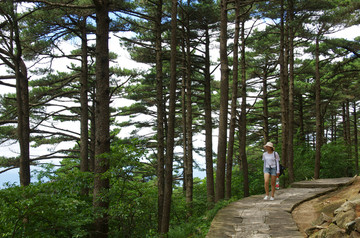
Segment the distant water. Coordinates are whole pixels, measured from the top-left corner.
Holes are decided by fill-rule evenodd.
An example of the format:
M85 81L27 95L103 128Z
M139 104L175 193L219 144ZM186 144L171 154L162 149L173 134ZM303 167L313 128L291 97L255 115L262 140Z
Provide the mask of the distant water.
M4 184L7 183L11 184L20 185L19 174L19 169L17 168L18 169L13 169L6 172L0 174L0 189L1 189L5 188ZM34 176L34 170L39 170L42 168L37 166L32 166L31 169L31 173L32 177L31 178L31 182L37 182L38 180L36 176ZM205 178L206 174L206 172L204 171L200 171L196 169L194 171L194 177L197 177L201 179Z
M6 187L4 184L8 183L11 184L20 185L19 173L19 169L17 168L16 168L0 174L0 189L2 189ZM31 182L37 182L38 180L36 175L34 175L34 170L39 170L43 168L36 166L31 166Z
M18 185L20 184L19 179L19 169L17 168L18 169L13 169L6 172L0 174L0 189L2 189L4 188L4 184L8 182L11 184L12 184L16 183L14 184Z

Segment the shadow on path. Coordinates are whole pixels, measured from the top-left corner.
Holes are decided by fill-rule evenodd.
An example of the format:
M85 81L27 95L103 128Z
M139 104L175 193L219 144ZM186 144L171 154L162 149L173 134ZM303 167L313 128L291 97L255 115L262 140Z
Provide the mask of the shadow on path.
M295 207L301 203L335 190L342 186L348 185L355 181L355 177L347 177L345 178L323 179L308 181L304 181L293 183L290 188L277 190L275 201L263 200L264 195L256 195L239 200L230 204L218 212L212 222L206 238L258 238L273 237L292 238L303 237L293 219L291 213Z

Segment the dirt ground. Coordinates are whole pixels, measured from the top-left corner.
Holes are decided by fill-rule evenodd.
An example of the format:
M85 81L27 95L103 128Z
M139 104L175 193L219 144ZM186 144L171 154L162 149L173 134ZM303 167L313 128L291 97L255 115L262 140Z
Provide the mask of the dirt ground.
M356 180L350 185L339 189L326 195L322 196L301 204L301 205L294 209L292 213L293 218L302 234L306 237L305 230L313 225L316 220L322 212L331 217L333 217L333 211L342 205L345 201L355 199L353 198L360 197L360 177L356 177Z

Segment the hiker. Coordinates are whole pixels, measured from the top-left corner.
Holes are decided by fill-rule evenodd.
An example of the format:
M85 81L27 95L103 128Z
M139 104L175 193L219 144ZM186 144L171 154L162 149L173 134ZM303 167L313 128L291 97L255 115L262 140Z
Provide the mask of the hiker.
M274 200L276 178L279 177L280 173L280 166L279 164L280 158L273 145L273 143L269 142L267 142L264 146L265 151L263 154L262 158L264 162L264 186L266 194L266 195L263 200L268 200L269 198L271 199L269 200ZM271 196L270 198L269 196L269 182L271 179Z

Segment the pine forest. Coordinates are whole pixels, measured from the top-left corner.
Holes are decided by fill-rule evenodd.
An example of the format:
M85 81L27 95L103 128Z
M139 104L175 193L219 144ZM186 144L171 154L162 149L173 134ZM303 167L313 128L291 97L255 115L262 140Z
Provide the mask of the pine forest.
M183 0L0 0L0 177L2 182L7 171L18 170L19 182L0 184L0 237L122 237L126 238L185 237L205 237L216 212L231 202L253 195L265 193L262 155L266 142L273 142L286 170L280 181L284 189L296 181L325 178L351 177L359 174L358 119L360 96L360 0Z

